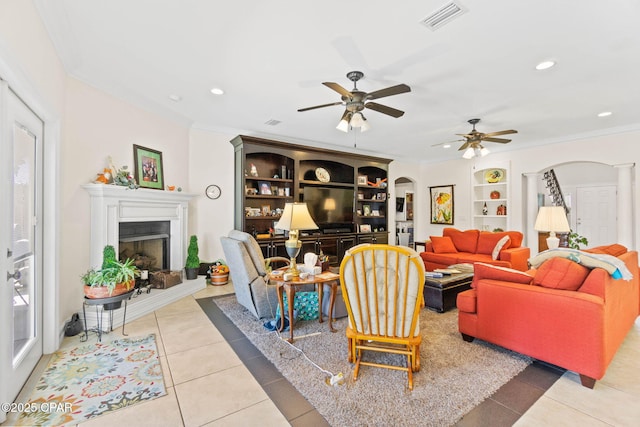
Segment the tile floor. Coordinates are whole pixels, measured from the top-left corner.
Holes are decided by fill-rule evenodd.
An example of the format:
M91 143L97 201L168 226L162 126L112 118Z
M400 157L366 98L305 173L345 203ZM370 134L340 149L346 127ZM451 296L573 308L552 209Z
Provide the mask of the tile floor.
M315 410L248 341L222 313L212 301L212 297L234 292L231 284L224 286L209 286L204 290L127 324L125 332L131 337L155 332L168 395L82 423L83 427L123 425L150 426L245 426L249 425L272 426L319 426L328 424ZM582 387L576 374L538 363L533 364L459 421L458 426L543 426L637 426L640 418L640 320L637 321L610 366L605 377L591 390ZM29 389L48 361L45 356L25 389ZM63 347L77 345L79 337L65 338ZM108 340L121 336L120 328L102 338ZM9 420L3 425L11 425Z

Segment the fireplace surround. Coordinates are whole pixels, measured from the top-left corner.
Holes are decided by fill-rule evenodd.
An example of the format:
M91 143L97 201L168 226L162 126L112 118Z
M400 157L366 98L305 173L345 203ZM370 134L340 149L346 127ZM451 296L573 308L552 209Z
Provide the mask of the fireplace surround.
M90 253L90 262L92 267L100 268L102 261L102 251L105 245L113 245L118 255L120 243L120 223L162 222L168 225L166 229L169 235L168 242L168 267L172 270L183 270L188 240L188 216L189 202L195 195L187 193L147 189L132 190L122 186L98 184L87 184L82 186L90 195L91 210ZM163 290L154 290L130 301L127 310L127 320L133 320L206 287L205 278L200 276L195 280L184 280L182 284ZM114 310L114 327L122 323L122 310Z

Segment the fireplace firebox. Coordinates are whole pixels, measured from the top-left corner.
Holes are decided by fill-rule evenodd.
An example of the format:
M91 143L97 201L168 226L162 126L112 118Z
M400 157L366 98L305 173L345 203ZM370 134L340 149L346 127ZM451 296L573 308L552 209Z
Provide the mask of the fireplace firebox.
M169 269L170 251L170 221L146 221L142 222L119 222L119 252L118 256L121 261L125 260L129 258L134 260L136 266L139 270L156 271Z

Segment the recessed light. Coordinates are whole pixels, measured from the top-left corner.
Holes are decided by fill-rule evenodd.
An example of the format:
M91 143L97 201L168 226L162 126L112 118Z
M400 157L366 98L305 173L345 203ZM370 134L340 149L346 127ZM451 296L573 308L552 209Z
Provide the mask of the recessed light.
M168 97L171 101L178 102L182 100L182 97L178 95L172 94L173 95L169 95Z
M612 112L608 111L605 111L600 113L596 116L601 117L606 117L612 115Z
M546 61L541 62L535 66L536 70L545 70L550 68L554 66L555 65L555 61L548 60Z
M216 95L220 95L224 94L224 91L222 89L218 88L212 88L211 91L211 93Z
M445 148L450 148L451 146L451 144L445 144L444 143L443 148L447 149Z

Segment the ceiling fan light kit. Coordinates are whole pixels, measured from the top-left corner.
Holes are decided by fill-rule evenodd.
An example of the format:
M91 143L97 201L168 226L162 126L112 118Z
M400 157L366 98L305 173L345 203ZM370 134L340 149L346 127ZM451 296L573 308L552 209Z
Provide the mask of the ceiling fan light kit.
M298 111L302 112L314 109L337 105L345 105L345 110L339 123L336 128L344 132L348 132L350 128L360 128L362 133L368 130L372 127L361 112L366 108L397 118L404 115L404 111L373 102L368 101L412 91L405 83L368 93L358 90L356 83L365 76L361 71L352 71L347 74L347 78L353 82L354 86L350 92L337 83L331 82L323 82L324 85L337 92L341 95L341 101L299 109Z

